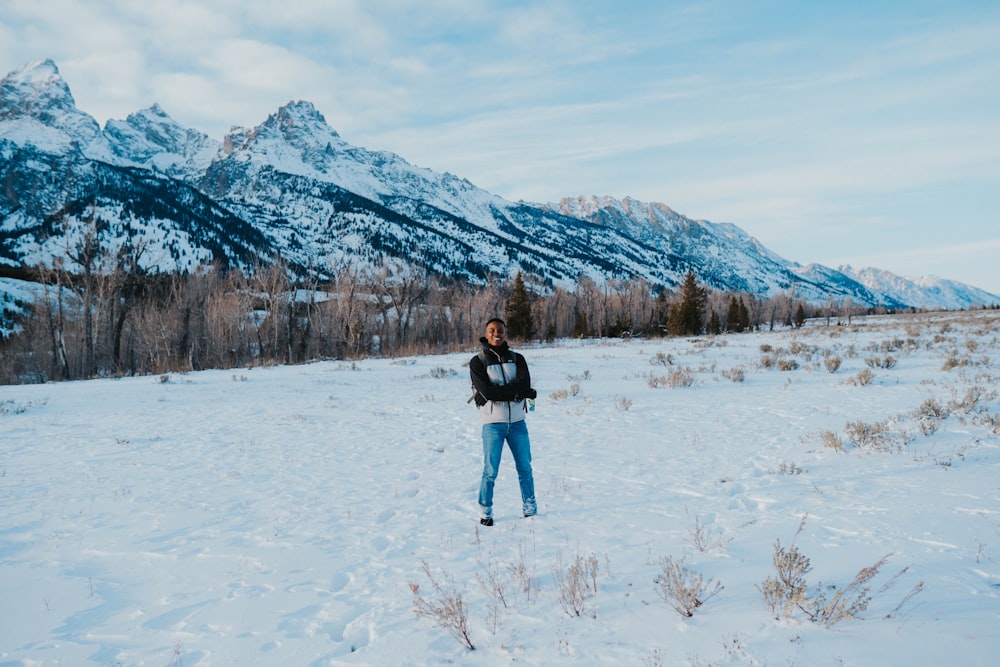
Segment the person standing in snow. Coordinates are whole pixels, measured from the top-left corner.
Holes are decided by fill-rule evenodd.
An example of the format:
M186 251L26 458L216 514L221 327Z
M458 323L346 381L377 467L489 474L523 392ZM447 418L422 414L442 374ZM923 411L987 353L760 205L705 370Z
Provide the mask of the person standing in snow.
M501 318L493 318L487 322L484 336L479 339L483 349L470 360L469 367L474 392L473 396L481 417L484 463L478 499L481 513L480 523L485 526L493 526L493 504L494 486L505 441L512 454L519 480L524 516L529 517L537 514L528 430L525 422L527 403L538 395L532 387L527 364L523 356L509 348L506 339L506 325Z

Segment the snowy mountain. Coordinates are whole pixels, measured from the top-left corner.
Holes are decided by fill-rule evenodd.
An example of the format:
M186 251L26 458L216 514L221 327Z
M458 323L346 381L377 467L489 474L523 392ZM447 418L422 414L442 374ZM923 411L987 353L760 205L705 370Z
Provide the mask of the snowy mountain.
M776 255L735 225L691 220L661 204L591 197L540 205L505 200L453 175L416 167L394 153L357 148L344 140L309 101L290 102L254 128L235 128L220 142L178 124L158 104L101 126L79 109L53 61L29 64L0 81L0 179L8 185L0 194L0 267L18 268L50 263L89 232L109 251L142 244L142 264L151 271L189 270L209 260L244 269L280 256L293 271L331 273L346 264L375 270L390 259L433 273L476 283L523 270L548 285L572 286L583 276L602 284L609 279L640 277L657 286L675 287L690 269L709 287L766 295L790 291L813 302L850 299L862 305L952 307L1000 302L1000 298L955 283L903 281L901 286L864 282L859 276L823 267L802 267Z
M847 264L837 268L839 272L877 292L889 295L897 300L919 308L936 308L957 309L966 308L970 304L997 304L997 296L980 289L955 281L932 276L925 276L917 278L901 277L887 271L869 267L856 270Z

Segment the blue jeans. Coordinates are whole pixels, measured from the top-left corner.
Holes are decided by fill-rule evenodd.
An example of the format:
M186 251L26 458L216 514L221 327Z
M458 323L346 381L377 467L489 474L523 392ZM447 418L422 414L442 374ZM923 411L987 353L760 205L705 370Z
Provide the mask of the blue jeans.
M482 425L482 434L484 454L484 465L479 494L479 503L484 517L491 517L495 482L501 459L505 439L513 457L520 486L524 515L534 515L537 510L534 491L529 434L524 420L511 423L492 423Z

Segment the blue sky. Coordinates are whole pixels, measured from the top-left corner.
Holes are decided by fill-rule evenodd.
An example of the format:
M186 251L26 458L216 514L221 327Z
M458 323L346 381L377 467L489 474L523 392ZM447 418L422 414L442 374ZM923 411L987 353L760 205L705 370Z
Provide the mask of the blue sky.
M586 193L661 202L690 217L737 224L780 255L803 264L874 266L912 277L932 274L1000 292L1000 4L994 1L826 2L518 1L456 0L390 1L288 0L118 1L0 0L0 69L4 74L43 57L55 60L81 108L103 122L158 103L178 121L220 140L232 125L253 126L290 100L311 100L348 142L394 152L418 165L459 175L505 198L543 203Z

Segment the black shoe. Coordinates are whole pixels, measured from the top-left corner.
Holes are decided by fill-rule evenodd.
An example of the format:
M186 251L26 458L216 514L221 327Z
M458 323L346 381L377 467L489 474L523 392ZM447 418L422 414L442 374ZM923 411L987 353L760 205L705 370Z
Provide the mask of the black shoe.
M524 517L527 518L533 517L536 516L536 513L524 513Z
M487 517L489 518L481 518L480 521L481 525L486 526L492 526L494 525L494 521L492 517Z

